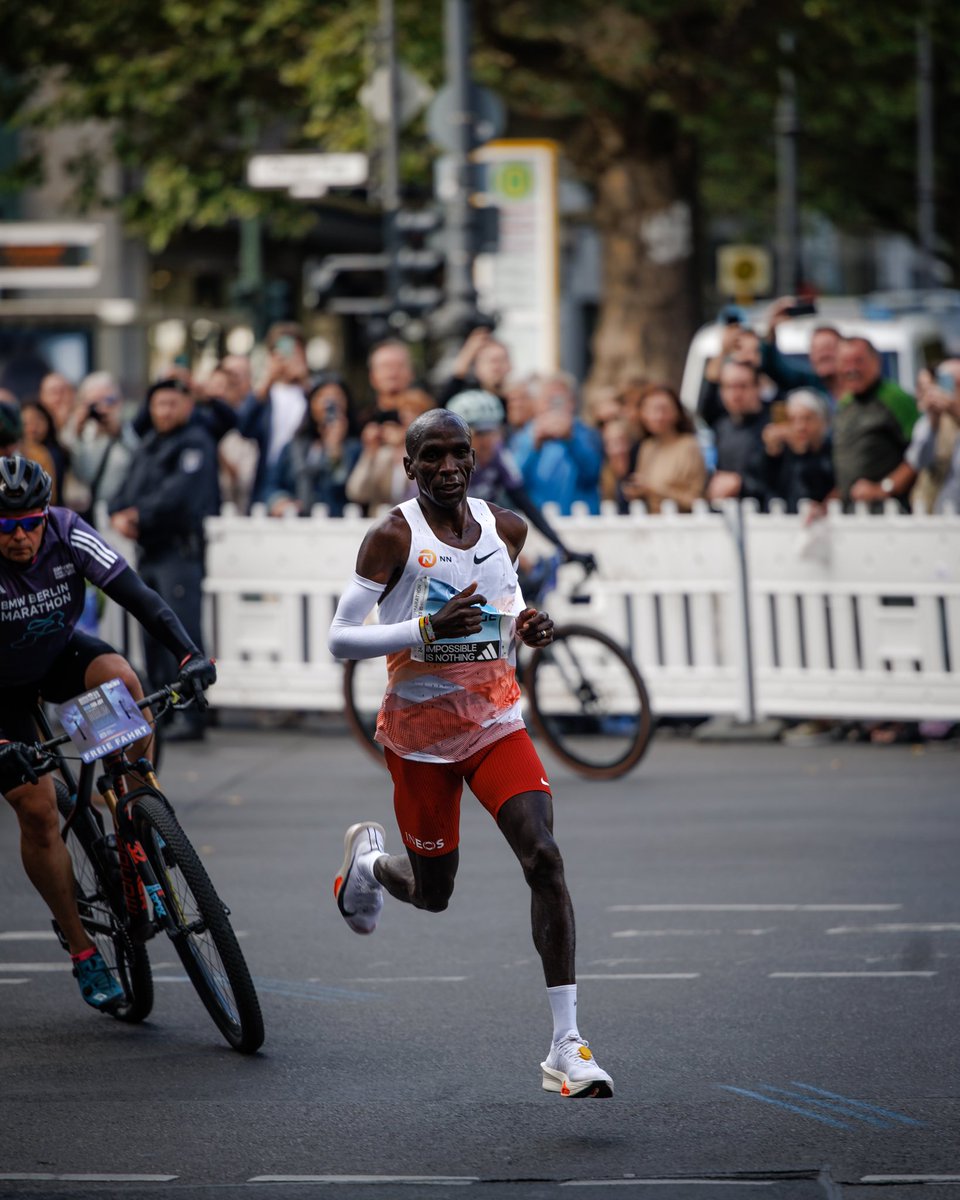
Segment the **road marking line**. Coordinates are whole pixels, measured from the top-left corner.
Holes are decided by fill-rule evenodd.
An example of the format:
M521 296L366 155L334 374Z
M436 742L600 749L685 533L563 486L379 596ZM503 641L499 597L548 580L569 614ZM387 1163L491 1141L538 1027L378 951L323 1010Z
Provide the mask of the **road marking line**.
M686 980L700 978L700 973L641 973L599 974L586 974L578 972L577 978L581 980Z
M880 1175L870 1175L862 1177L860 1182L866 1184L919 1183L949 1183L960 1182L960 1173L954 1174Z
M758 1092L729 1085L718 1084L720 1088L743 1096L805 1116L832 1127L847 1130L854 1128L853 1126L822 1114L764 1095Z
M728 930L716 929L655 929L616 931L611 936L620 937L657 937L680 936L702 937L709 936L759 936L775 932L775 926L765 928Z
M889 1129L893 1127L890 1121L863 1111L855 1106L859 1102L822 1099L807 1095L803 1091L786 1089L762 1083L761 1087L767 1092L800 1100L841 1116L850 1116L874 1128ZM819 1089L809 1089L815 1091Z
M72 970L72 965L69 960L62 962L22 962L0 963L0 972L8 973L21 972L59 972L64 971L68 972Z
M178 1175L142 1174L65 1173L60 1174L46 1173L2 1173L0 1177L0 1181L6 1182L19 1181L25 1182L42 1181L102 1182L170 1182L178 1179Z
M773 1186L775 1181L761 1180L718 1179L674 1177L675 1178L629 1178L614 1180L571 1180L561 1181L559 1186L564 1187L630 1186L713 1186L764 1187Z
M910 1118L891 1110L837 1094L797 1081L791 1081L791 1085L845 1104L868 1110L903 1124L922 1127L926 1124L916 1119Z
M902 909L902 904L647 904L645 905L620 905L608 906L607 912L812 912L872 912L895 911Z
M946 923L944 924L884 924L869 926L841 926L828 929L826 933L832 935L867 933L884 933L897 934L919 932L939 933L944 932L960 932L960 923Z
M0 985L15 985L24 984L30 981L26 978L0 978Z
M0 932L0 941L27 941L36 940L40 941L47 940L58 940L56 933L52 930L40 930L38 931L8 931Z
M457 983L467 981L469 977L465 975L451 976L395 977L352 977L348 982L369 984L388 983L418 983L427 982L431 983L442 982Z
M480 1177L380 1175L263 1175L250 1178L247 1183L307 1183L330 1184L359 1184L382 1185L396 1184L445 1185L449 1186L468 1185L480 1182Z
M807 978L899 978L916 977L929 978L937 975L938 971L827 971L825 972L773 972L768 974L768 978L798 979Z

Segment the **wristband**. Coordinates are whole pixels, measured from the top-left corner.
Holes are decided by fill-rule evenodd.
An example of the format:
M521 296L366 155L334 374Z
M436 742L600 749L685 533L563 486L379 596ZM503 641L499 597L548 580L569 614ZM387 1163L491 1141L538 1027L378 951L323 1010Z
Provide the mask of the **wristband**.
M421 636L425 644L431 643L437 640L437 636L432 626L430 615L426 614L419 619L419 625Z

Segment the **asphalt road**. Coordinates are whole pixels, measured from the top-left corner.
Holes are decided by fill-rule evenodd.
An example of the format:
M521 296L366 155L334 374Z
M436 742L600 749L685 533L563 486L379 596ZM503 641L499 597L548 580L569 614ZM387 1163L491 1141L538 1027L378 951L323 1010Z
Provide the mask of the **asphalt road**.
M549 1012L529 932L528 899L520 871L485 812L464 800L461 876L449 911L430 916L389 901L377 933L364 939L346 929L331 897L346 825L366 816L393 828L386 776L333 728L216 729L205 746L172 748L162 779L227 903L261 994L268 1036L262 1053L245 1059L223 1043L165 944L151 943L157 1003L147 1024L125 1027L82 1006L41 906L20 871L12 813L0 817L0 1109L0 1196L277 1198L309 1196L515 1198L616 1195L675 1200L726 1198L885 1200L960 1197L958 753L848 745L810 749L657 741L640 769L623 782L587 785L547 759L556 796L557 829L578 918L580 1027L617 1085L613 1100L573 1103L541 1091L539 1064L549 1045Z

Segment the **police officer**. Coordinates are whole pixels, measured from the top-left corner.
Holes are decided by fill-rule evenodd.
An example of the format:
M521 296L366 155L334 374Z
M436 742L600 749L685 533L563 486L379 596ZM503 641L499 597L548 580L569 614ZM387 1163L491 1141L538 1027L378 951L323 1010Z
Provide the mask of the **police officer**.
M197 646L202 646L202 582L204 571L204 518L220 511L216 445L203 424L191 420L194 404L192 393L181 379L171 377L154 382L147 395L152 428L133 457L125 480L109 505L112 524L121 535L138 542L138 570L141 578L167 601ZM175 676L177 667L166 649L151 637L145 637L146 667L152 687ZM204 735L204 715L191 709L184 714L184 724L166 735L171 740L201 740Z

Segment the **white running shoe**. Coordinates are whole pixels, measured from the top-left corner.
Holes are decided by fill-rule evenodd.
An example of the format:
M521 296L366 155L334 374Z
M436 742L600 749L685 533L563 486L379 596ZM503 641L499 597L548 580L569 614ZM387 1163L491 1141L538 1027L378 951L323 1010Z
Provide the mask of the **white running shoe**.
M541 1065L543 1076L542 1085L544 1090L560 1093L563 1097L578 1098L608 1098L613 1096L613 1080L596 1062L587 1042L572 1032L553 1045L546 1059Z
M369 934L375 930L383 903L383 890L379 883L368 881L363 872L357 869L356 861L358 857L373 852L384 853L385 830L376 822L365 822L352 825L345 834L345 857L339 873L334 882L334 892L338 907L350 928L358 934Z

